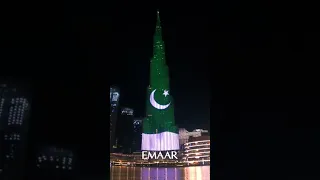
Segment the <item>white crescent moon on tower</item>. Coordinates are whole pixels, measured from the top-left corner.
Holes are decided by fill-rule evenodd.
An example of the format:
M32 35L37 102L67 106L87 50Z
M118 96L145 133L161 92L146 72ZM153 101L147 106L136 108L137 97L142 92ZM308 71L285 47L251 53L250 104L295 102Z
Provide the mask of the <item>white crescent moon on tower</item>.
M156 90L157 89L153 90L151 94L150 95L150 101L151 105L157 109L162 110L168 108L170 106L171 102L170 103L166 105L162 105L156 102L154 98L154 94Z

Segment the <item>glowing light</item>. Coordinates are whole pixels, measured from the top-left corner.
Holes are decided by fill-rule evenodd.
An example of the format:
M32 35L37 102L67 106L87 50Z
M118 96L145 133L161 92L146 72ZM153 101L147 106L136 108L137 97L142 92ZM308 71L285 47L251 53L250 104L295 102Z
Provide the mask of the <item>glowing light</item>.
M210 153L209 150L208 152L204 152L198 153L199 152L195 153L189 153L185 155L187 155L196 154L194 155L199 155L203 153Z
M161 132L163 133L153 134L142 134L142 145L141 150L150 151L162 151L179 150L179 135L175 133L169 132Z
M143 130L142 139L141 150L146 151L164 151L179 150L179 136L177 133L177 129L175 125L174 118L174 113L173 104L171 98L172 98L169 94L170 87L169 84L169 77L168 68L165 61L164 43L162 39L161 31L160 19L158 15L158 19L154 36L154 43L153 56L150 63L150 83L148 87L148 91L147 106L146 112L147 116L143 123ZM154 95L157 90L159 94ZM162 96L160 93L163 91Z
M202 150L209 149L211 148L200 148L198 149L193 149L184 151L186 152L193 151L197 151Z
M205 161L203 162L209 162L211 160L199 160L197 161L185 161L188 163L197 163Z
M157 89L153 90L151 94L150 95L150 101L151 105L157 109L162 110L168 108L170 106L171 102L169 104L165 105L161 105L155 101L154 96L154 94L156 90Z
M189 145L190 144L203 142L208 143L210 143L210 140L204 140L200 141L196 141L185 143L185 145Z
M200 163L204 164L204 162L210 162L210 140L207 140L199 142L201 141L185 143L185 146L186 150L184 151L185 155L183 159L184 159L184 162L189 163ZM198 144L201 143L200 145ZM190 161L191 160L193 161Z

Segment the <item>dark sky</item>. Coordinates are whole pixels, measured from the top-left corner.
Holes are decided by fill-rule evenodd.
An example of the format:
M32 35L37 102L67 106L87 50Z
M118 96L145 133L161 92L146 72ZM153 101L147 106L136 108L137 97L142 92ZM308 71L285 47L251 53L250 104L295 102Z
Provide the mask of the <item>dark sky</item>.
M312 179L320 176L314 169L320 167L313 163L319 160L318 150L319 152L319 115L318 111L319 107L319 88L315 83L320 75L315 60L320 58L317 52L319 35L311 30L315 9L308 9L308 14L296 6L289 8L281 3L267 2L239 2L225 1L217 3L212 13L210 30L212 46L210 48L211 52L216 52L209 59L213 60L210 82L212 91L211 108L211 131L215 149L212 150L216 166L213 173L219 179L246 179L250 178L261 179L268 177L278 177L286 179Z
M212 157L214 163L212 175L224 179L248 179L252 177L260 179L280 173L282 179L316 177L319 166L319 93L318 82L319 73L317 63L319 56L319 33L314 27L316 20L315 10L301 11L300 4L294 8L269 2L245 2L219 1L205 7L186 3L185 7L162 4L164 33L167 47L167 58L171 74L172 94L175 100L177 122L180 126L193 128L189 124L195 123L199 127L208 126L209 117L213 144ZM1 70L8 75L33 76L35 97L31 144L37 142L70 146L79 152L84 169L91 167L91 163L97 163L96 169L104 173L108 147L102 144L108 144L108 92L111 84L119 84L122 90L121 103L136 109L138 115L143 115L148 81L148 63L151 56L152 38L155 20L155 9L146 5L133 8L132 4L117 6L110 12L111 5L93 5L85 3L42 4L29 2L25 4L9 4L4 6L2 26L6 32L1 34ZM44 8L37 8L38 4ZM102 157L95 157L98 153Z

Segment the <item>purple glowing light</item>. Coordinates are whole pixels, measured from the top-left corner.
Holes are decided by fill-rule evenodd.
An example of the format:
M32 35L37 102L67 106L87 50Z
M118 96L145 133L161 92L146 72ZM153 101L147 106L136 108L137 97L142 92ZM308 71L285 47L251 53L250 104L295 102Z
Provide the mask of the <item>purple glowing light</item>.
M175 133L169 132L161 132L163 133L153 134L142 134L142 143L141 150L146 151L164 151L179 150L179 135Z

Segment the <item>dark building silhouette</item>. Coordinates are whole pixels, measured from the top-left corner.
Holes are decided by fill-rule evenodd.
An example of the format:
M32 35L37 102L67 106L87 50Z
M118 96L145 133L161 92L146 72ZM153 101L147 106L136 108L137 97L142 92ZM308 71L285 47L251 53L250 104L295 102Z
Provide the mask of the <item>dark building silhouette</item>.
M27 150L28 121L30 113L30 86L13 82L4 84L0 84L0 180L9 180L22 179L25 173L24 169L25 169Z
M35 161L35 168L34 166L35 171L34 178L49 179L56 179L58 178L63 179L67 179L73 177L74 165L75 160L74 159L74 155L72 151L63 148L51 147L45 147L40 150L37 154Z
M117 118L118 114L120 93L119 88L113 86L111 87L110 88L110 124L110 152L113 152L113 147L115 144L116 127L117 123Z
M143 118L135 118L133 122L133 133L132 150L134 152L136 152L141 150L142 131L142 128Z
M121 111L120 116L118 120L116 132L116 146L117 152L124 153L131 153L133 152L133 148L132 146L134 130L133 126L134 118L134 113L133 109L129 108L122 108Z

